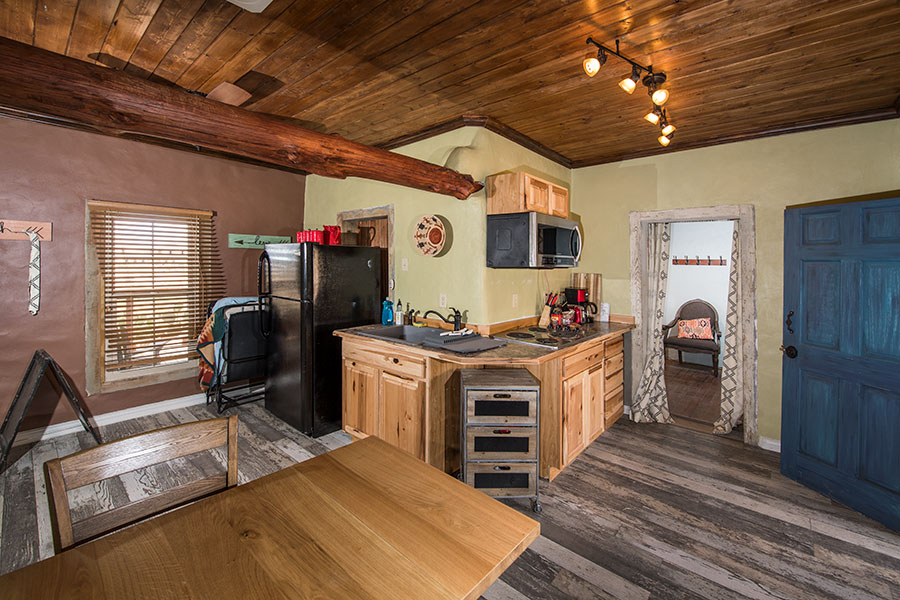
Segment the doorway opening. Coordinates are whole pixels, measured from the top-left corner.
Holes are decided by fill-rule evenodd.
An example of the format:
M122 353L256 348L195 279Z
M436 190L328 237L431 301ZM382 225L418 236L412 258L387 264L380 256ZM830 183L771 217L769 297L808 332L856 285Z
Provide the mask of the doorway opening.
M743 428L742 437L745 444L758 445L757 412L757 351L755 285L756 272L755 219L754 208L751 204L726 206L635 212L630 213L631 287L631 302L637 328L632 335L632 373L643 373L649 357L653 357L665 365L664 353L652 351L654 330L649 324L666 325L665 316L657 296L664 297L656 292L658 273L651 273L649 248L663 224L691 223L717 221L731 221L739 235L733 246L735 255L721 257L737 267L737 272L729 277L736 279L738 292L729 299L729 307L738 309L727 315L721 315L723 340L726 334L724 327L727 318L732 328L727 341L736 345L729 354L732 359L737 356L737 365L730 364L730 373L739 382L725 398L720 398L720 409L724 417L727 401L741 411L728 413L741 417ZM631 399L640 388L641 378L636 376L632 380ZM669 267L677 250L665 259ZM662 339L656 337L657 348L662 348ZM716 375L723 378L723 368ZM696 251L693 259L701 258ZM712 365L707 372L712 374ZM677 366L677 353L674 357Z
M721 398L721 366L723 362L723 333L728 305L730 260L734 222L730 220L675 222L670 225L670 259L663 320L666 324L664 373L670 414L677 425L709 433L720 416Z
M342 243L346 245L358 245L382 248L382 279L384 283L383 294L393 302L394 278L394 212L393 205L382 206L341 212L337 216L336 221L342 232Z

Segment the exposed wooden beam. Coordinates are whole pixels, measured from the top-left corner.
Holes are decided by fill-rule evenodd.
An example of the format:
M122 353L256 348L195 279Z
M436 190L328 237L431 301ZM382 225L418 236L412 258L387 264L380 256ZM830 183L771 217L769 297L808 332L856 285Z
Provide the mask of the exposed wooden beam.
M230 106L175 88L144 80L125 73L69 58L0 37L0 107L8 114L85 127L116 137L139 136L198 146L205 149L334 178L358 177L396 184L464 199L483 187L471 177L441 166L347 140L338 136L319 133L269 116Z
M390 149L395 148L451 131L466 126L474 126L483 127L567 168L571 168L572 163L570 159L546 146L491 117L478 115L464 115L457 118L411 133L400 136L382 144L378 144L379 148Z

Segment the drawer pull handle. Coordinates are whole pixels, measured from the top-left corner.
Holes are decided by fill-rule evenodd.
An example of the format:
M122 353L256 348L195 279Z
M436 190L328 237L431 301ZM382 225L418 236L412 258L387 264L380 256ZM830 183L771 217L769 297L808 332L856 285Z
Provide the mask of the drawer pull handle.
M511 398L511 394L505 393L496 393L492 395L495 398Z
M493 470L498 471L507 471L511 470L511 466L498 466L493 466Z
M512 430L506 429L496 429L492 431L495 434L510 434Z
M351 365L355 367L356 366L356 362L354 361L355 362L351 362Z
M398 358L393 358L392 360L394 364L399 364L399 362L400 362Z

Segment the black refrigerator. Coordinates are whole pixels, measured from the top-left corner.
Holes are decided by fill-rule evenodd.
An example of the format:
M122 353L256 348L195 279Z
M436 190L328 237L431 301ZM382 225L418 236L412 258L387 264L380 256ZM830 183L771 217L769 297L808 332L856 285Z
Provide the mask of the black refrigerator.
M357 246L329 246L309 242L293 244L267 244L259 260L258 282L263 333L267 336L265 406L267 410L307 435L317 437L341 428L342 379L340 338L333 336L333 330L380 322L382 293L381 248Z

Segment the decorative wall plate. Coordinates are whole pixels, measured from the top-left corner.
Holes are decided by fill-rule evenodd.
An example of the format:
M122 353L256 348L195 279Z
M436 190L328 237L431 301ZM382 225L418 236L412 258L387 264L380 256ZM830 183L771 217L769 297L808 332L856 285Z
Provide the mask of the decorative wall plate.
M426 256L438 256L444 253L445 249L449 250L448 233L448 227L443 217L439 215L425 215L419 219L414 230L413 239L417 250Z

